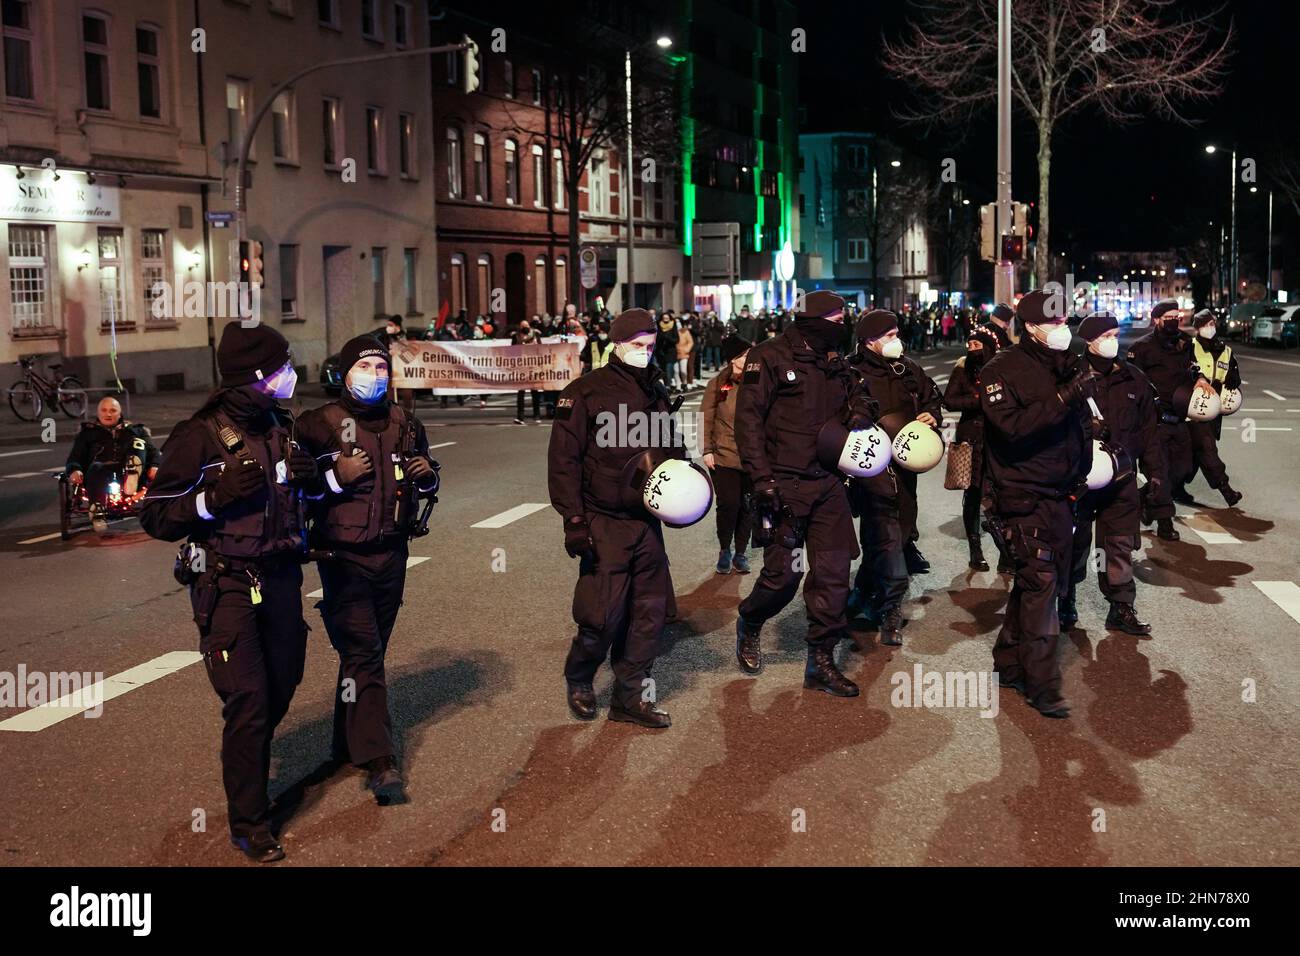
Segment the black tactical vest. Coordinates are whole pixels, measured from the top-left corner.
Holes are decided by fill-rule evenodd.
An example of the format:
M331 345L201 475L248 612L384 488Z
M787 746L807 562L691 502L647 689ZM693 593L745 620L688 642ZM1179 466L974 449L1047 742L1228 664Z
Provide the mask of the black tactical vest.
M345 486L342 494L329 494L313 506L313 535L326 543L360 545L374 542L391 535L406 534L416 509L416 489L413 481L405 475L403 458L413 452L414 438L412 424L404 409L391 404L389 420L381 432L366 429L341 403L331 403L321 408L321 414L334 432L343 455L351 455L357 447L369 456L374 471L350 486Z

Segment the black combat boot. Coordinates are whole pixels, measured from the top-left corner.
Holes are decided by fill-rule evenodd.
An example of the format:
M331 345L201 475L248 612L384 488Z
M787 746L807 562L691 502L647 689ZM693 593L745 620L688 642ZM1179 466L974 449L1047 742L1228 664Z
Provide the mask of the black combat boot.
M1191 505L1195 504L1195 500L1182 483L1175 486L1171 496L1173 501L1179 503L1187 505Z
M747 624L743 618L738 618L736 628L737 637L736 642L736 653L737 659L743 671L750 674L758 674L763 670L763 663L760 642L760 627Z
M895 607L885 611L882 616L879 628L880 642L885 645L896 646L902 646L901 630L903 623L901 610Z
M392 756L384 756L369 761L366 766L368 774L367 786L374 794L377 802L381 805L392 805L406 802L403 779Z
M596 715L596 701L592 685L588 683L571 683L568 686L567 702L570 710L575 717L584 720L594 719Z
M904 546L904 555L906 567L909 574L921 574L928 573L931 569L931 565L921 552L914 541L907 541Z
M1058 599L1058 618L1061 632L1070 631L1078 621L1078 614L1073 592L1066 597Z
M1218 488L1224 499L1228 507L1235 507L1243 497L1241 493L1233 489L1226 480Z
M860 693L857 685L843 675L835 665L833 651L826 647L809 648L803 686L807 689L816 689L840 697L856 697Z
M968 540L970 556L969 557L968 567L973 570L980 571L989 571L989 566L983 555L981 540L979 536L970 536Z
M1119 630L1129 634L1141 636L1151 634L1152 628L1150 624L1139 619L1132 604L1121 602L1113 602L1105 622L1106 629Z
M634 705L627 707L615 703L611 703L608 719L613 721L633 723L649 729L666 729L672 724L669 714L661 710L652 702L639 701Z
M1157 537L1164 540L1171 541L1176 541L1180 540L1180 534L1173 526L1172 518L1166 517L1162 517L1157 520Z

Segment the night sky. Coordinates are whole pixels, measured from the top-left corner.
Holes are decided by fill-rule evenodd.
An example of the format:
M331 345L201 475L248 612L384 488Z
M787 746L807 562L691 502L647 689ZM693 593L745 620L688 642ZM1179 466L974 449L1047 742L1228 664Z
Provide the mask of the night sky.
M1266 245L1267 170L1264 147L1277 144L1295 154L1300 148L1300 46L1297 42L1300 4L1243 0L1227 4L1219 18L1225 28L1231 20L1237 34L1224 94L1217 100L1189 108L1198 125L1190 127L1155 119L1127 126L1105 124L1096 113L1074 113L1053 139L1052 247L1084 254L1091 249L1164 249L1190 240L1189 230L1226 217L1230 183L1226 149L1212 156L1203 151L1207 141L1225 148L1236 138L1244 155L1259 154L1259 194L1238 191L1238 228L1243 277L1252 271L1252 256L1261 259ZM808 30L808 55L801 68L800 99L807 112L806 131L861 128L879 130L933 157L956 156L960 177L991 201L995 181L996 143L992 107L968 130L931 130L898 123L888 106L909 95L880 65L880 38L900 36L915 8L901 0L869 0L862 4L800 3L797 18ZM1036 133L1014 105L1014 199L1036 200ZM1274 198L1275 265L1289 265L1287 280L1293 287L1300 278L1300 223L1280 195ZM1224 6L1207 0L1187 0L1182 6L1194 10Z

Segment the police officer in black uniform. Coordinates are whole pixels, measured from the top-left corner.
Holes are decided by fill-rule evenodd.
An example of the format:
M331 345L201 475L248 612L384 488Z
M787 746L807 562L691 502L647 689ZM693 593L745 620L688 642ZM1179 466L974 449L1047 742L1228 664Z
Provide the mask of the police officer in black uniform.
M1211 388L1210 384L1198 373L1193 356L1190 338L1180 331L1181 315L1176 300L1166 299L1156 303L1150 311L1154 329L1134 342L1127 354L1128 360L1146 375L1156 390L1159 421L1157 432L1157 452L1152 457L1153 472L1143 468L1148 484L1141 489L1143 524L1157 523L1157 536L1174 542L1180 537L1172 522L1175 511L1172 495L1175 485L1192 472L1193 464L1190 434L1186 419L1187 408L1174 408L1174 393L1181 386L1198 382L1198 387Z
M1226 466L1219 454L1217 445L1222 429L1222 417L1208 421L1188 421L1193 464L1187 476L1173 476L1172 498L1176 501L1190 504L1194 502L1185 487L1198 469L1202 472L1211 488L1218 490L1229 507L1235 507L1244 496L1230 485ZM1194 332L1192 356L1200 373L1220 395L1226 389L1239 389L1241 382L1237 361L1231 346L1217 335L1217 323L1212 311L1205 308L1193 316L1192 325Z
M887 310L873 310L859 320L855 329L858 346L851 362L862 377L868 394L879 406L880 419L890 431L891 420L900 427L917 418L931 427L938 427L942 418L942 400L937 386L917 363L903 354L903 341L899 338L897 315ZM928 573L931 565L917 547L918 531L917 472L892 467L898 487L899 519L904 538L903 553L908 574Z
M426 433L420 421L389 399L389 345L368 333L348 341L340 351L344 390L338 400L300 415L295 425L297 439L317 460L325 481L310 509L312 518L311 545L327 556L318 561L323 591L321 610L329 639L341 658L335 704L333 749L335 759L366 768L369 786L381 805L404 801L403 780L397 766L387 697L384 658L403 595L410 536L424 531L420 515L421 499L432 502L439 484L438 464L429 458Z
M103 491L103 485L114 475L118 475L125 495L145 491L156 474L160 458L147 427L124 420L120 403L112 397L105 397L98 402L96 422L83 422L75 438L65 466L65 474L73 485L84 483L94 496ZM128 488L126 478L132 474L136 476L137 487Z
M655 317L643 308L622 312L611 324L610 338L616 345L606 365L587 373L566 387L559 397L548 453L548 481L551 504L563 519L565 552L581 560L572 611L578 628L565 664L569 708L578 719L591 720L597 715L592 680L607 655L615 676L608 719L659 729L670 727L670 715L656 706L649 677L667 616L671 585L661 523L639 504L639 490L648 466L668 457L685 458L685 449L675 425L666 441L657 427L634 428L636 422L658 423L675 410L653 360L657 329ZM625 424L611 429L606 422Z
M1023 330L1019 343L998 353L983 368L986 462L991 482L990 525L1003 538L1015 564L1015 578L992 657L1002 684L1022 691L1031 705L1048 717L1068 717L1069 707L1061 691L1061 675L1056 650L1059 628L1057 601L1068 593L1073 532L1073 498L1077 496L1091 465L1088 407L1090 369L1069 351L1072 337L1065 320L1064 296L1037 290L1024 295L1015 312Z
M1111 606L1104 626L1138 636L1151 633L1151 625L1139 619L1134 608L1136 593L1131 552L1140 549L1139 526L1140 499L1135 476L1131 473L1103 487L1083 494L1077 502L1071 579L1068 597L1057 608L1062 630L1071 629L1078 619L1074 589L1086 576L1092 553L1093 523L1097 525L1097 540L1105 556L1105 565L1097 573L1100 590ZM1132 364L1118 357L1118 322L1113 314L1105 310L1086 317L1078 327L1078 336L1088 344L1085 358L1095 377L1093 381L1094 401L1102 418L1090 422L1092 438L1113 444L1127 455L1129 461L1150 460L1157 452L1155 392L1146 376Z
M221 753L232 843L257 862L272 862L285 854L270 829L267 789L272 737L303 675L308 627L302 616L301 589L305 541L303 492L314 488L320 476L313 457L291 442L291 416L278 402L291 396L297 379L286 339L263 323L246 328L234 320L225 327L216 353L222 383L193 417L176 425L164 447L162 465L142 505L140 521L151 536L171 541L189 537L177 560L177 578L188 584L208 678L223 703L224 732Z
M873 425L875 408L842 352L847 337L843 322L845 300L832 292L818 291L806 294L804 308L781 334L758 343L749 353L737 402L735 430L742 467L753 481L756 522L755 541L765 547L763 569L750 594L739 606L736 653L742 669L752 674L761 671L760 630L764 622L778 614L797 593L805 561L812 561L804 594L809 625L804 686L847 698L858 695L858 687L837 669L833 653L845 630L851 561L859 555L846 488L840 475L824 466L818 455L818 435L826 424L837 420L852 431Z

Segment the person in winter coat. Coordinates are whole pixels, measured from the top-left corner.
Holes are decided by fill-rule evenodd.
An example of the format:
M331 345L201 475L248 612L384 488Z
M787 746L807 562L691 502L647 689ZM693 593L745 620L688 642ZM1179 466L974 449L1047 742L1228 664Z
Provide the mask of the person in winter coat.
M737 336L728 336L720 347L725 366L706 386L701 405L702 425L700 436L703 462L712 471L715 494L717 531L720 547L716 568L717 574L728 574L733 569L740 574L749 573L750 567L746 554L752 526L752 519L746 500L752 487L742 467L735 440L735 415L737 398L749 345Z
M679 386L683 391L694 384L691 374L691 354L694 348L694 337L686 324L678 322L678 338L675 351L677 364L677 373Z
M677 346L679 335L674 321L671 315L665 312L659 317L654 352L654 360L662 371L666 384L671 388L674 383L674 378L677 365Z
M957 362L945 390L943 407L961 414L955 433L955 441L968 443L972 446L970 486L963 492L962 518L969 547L969 568L981 571L990 570L982 552L981 503L984 493L984 416L981 408L979 375L984 363L996 353L999 347L997 337L982 328L972 333L967 341L967 354ZM1011 565L1004 559L999 559L999 572L1011 573Z

